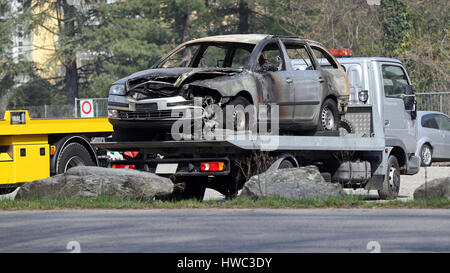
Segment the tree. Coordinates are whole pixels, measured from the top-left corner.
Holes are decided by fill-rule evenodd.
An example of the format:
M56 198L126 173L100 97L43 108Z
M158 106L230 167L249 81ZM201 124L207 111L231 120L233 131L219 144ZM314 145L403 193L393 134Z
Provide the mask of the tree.
M410 45L411 33L412 29L407 7L403 0L382 0L380 8L381 17L383 32L383 43L385 50L386 56L393 56L405 52Z

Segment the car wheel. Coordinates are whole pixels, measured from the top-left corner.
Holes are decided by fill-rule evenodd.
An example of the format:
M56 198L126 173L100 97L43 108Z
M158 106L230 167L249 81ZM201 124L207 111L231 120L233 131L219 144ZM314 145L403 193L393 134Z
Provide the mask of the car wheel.
M246 98L238 96L231 101L226 105L229 105L234 106L232 117L232 127L234 131L245 131L249 129L249 123L250 121L249 114L245 112L245 109L250 103ZM223 115L224 123L224 128L226 128L227 108L225 105L224 110L224 117ZM246 118L238 120L238 117L243 115Z
M393 199L397 197L399 192L400 186L400 170L398 161L396 157L392 155L390 155L388 159L387 170L383 184L383 189L378 191L379 197L382 199Z
M432 149L429 144L424 144L421 149L421 154L420 152L421 160L421 166L430 166L432 162Z
M318 130L323 131L330 131L337 130L337 129L339 122L338 112L337 108L336 103L334 100L330 99L326 99L322 105L320 111L319 115Z

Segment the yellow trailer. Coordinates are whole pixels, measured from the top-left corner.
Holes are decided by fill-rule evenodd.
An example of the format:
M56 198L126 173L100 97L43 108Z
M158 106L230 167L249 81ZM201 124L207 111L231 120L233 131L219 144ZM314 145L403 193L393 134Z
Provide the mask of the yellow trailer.
M53 174L64 173L69 167L84 165L98 166L97 151L90 144L91 138L111 135L113 129L107 118L79 118L57 119L30 119L27 111L21 110L14 111L6 111L3 119L0 119L0 194L12 192L16 188L26 182L46 178Z

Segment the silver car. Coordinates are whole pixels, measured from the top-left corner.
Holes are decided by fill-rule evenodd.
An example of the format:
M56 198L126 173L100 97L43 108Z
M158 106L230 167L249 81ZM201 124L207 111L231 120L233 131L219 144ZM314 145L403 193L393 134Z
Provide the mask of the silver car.
M423 111L419 111L417 119L417 136L418 142L416 155L420 157L422 166L430 166L433 161L450 161L450 118L446 115L440 112Z

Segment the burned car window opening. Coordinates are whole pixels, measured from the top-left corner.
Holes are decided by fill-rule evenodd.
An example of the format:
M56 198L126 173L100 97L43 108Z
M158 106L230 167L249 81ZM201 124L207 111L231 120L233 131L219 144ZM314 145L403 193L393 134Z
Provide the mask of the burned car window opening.
M185 67L189 67L191 66L195 56L197 55L198 49L201 47L198 45L187 45L172 54L161 63L158 67L165 68Z
M322 69L338 69L338 66L331 56L322 49L318 47L311 46L312 51L316 58L319 65Z
M169 56L156 67L165 68L188 67L197 67L201 68L218 67L243 68L245 66L249 59L250 54L253 49L254 45L242 43L199 43L195 44L189 44Z
M285 47L293 69L296 70L315 70L314 64L304 44L286 44L285 42Z
M282 52L277 43L273 42L266 45L260 54L258 58L258 64L257 71L264 71L262 72L270 71L274 71L272 72L286 70L286 66L284 60Z

